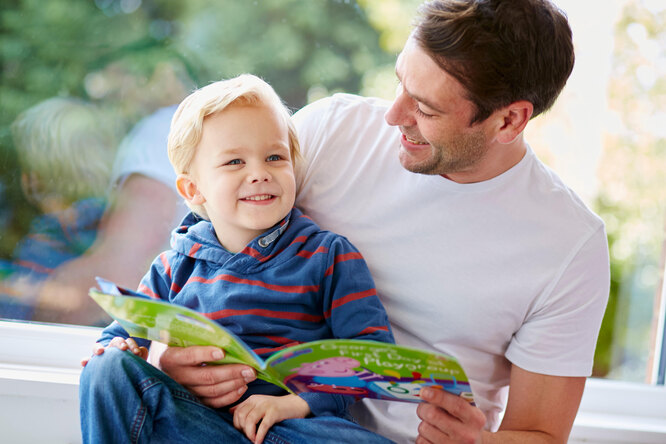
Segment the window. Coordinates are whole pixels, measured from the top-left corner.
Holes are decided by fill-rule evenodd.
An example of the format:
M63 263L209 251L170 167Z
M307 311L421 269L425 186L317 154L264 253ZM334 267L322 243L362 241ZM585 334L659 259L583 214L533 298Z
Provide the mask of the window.
M248 71L266 78L294 110L317 98L340 91L391 98L395 89L394 60L408 33L417 0L300 1L222 2L159 0L98 0L87 2L14 0L2 8L3 69L0 82L4 110L0 118L0 318L102 325L107 321L99 312L77 317L74 309L85 296L95 274L101 274L133 288L153 257L164 247L165 237L146 246L146 258L136 258L132 251L119 251L96 237L98 227L114 228L102 215L107 205L124 205L113 197L114 188L123 178L116 160L122 141L141 119L180 101L195 86ZM578 58L573 75L553 110L531 123L526 135L537 154L560 174L606 222L611 251L612 291L598 346L595 376L632 382L664 383L664 273L666 210L666 118L663 101L666 93L666 4L659 0L619 0L604 2L557 1L571 18ZM126 257L128 270L113 268L93 253L98 247ZM175 220L165 216L153 231L168 232ZM50 287L53 304L37 304Z

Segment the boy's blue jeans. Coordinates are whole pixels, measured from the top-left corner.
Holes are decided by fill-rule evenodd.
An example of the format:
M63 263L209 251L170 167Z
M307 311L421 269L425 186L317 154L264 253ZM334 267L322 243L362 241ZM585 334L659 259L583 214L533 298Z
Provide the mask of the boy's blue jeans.
M249 443L244 434L233 427L232 416L224 410L215 410L200 403L195 396L164 373L127 351L122 351L116 348L109 348L101 355L93 357L82 371L80 389L81 426L84 443L178 443L201 442ZM312 418L287 420L274 425L265 438L266 443L388 443L392 442L351 422L334 416L322 416Z

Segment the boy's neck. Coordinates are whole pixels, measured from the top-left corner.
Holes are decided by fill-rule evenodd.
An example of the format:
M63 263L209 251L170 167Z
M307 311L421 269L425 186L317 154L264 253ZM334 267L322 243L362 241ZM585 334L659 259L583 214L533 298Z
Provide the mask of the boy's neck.
M233 235L224 236L228 240L223 240L223 236L220 235L216 229L216 234L218 241L222 247L230 253L235 254L240 252L254 239L258 236L263 233L263 231L259 232L255 235L249 234L243 236Z
M277 221L270 227L263 229L252 230L250 229L238 229L233 232L226 230L218 230L214 223L213 225L217 239L221 246L230 253L235 254L244 250L254 239L263 234L270 235L269 231L272 229L276 230L280 229L276 225L283 221L289 214ZM277 233L276 236L280 234L282 233Z

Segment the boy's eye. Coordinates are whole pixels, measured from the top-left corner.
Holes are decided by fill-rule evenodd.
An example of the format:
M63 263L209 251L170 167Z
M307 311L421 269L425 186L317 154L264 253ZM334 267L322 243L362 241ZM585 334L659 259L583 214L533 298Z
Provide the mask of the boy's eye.
M277 155L278 154L274 154L269 156L268 156L266 160L269 161L278 161L282 159L281 156Z
M239 159L234 159L229 162L225 164L228 165L238 165L242 163L243 162Z

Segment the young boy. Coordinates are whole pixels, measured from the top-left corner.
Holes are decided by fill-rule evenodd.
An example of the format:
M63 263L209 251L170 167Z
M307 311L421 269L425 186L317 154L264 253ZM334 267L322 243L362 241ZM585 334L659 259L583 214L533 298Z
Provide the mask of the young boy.
M288 112L273 89L257 77L246 75L212 84L192 93L178 108L172 122L168 145L169 157L177 175L177 189L192 211L172 234L172 249L158 256L139 286L139 292L197 310L235 332L263 358L287 345L327 338L354 338L393 342L387 316L375 292L373 280L360 253L343 237L323 230L293 207L295 198L294 162L300 156L297 137ZM123 396L119 387L110 395L107 376L124 388L129 378L135 393L155 379L156 371L139 358L146 358L148 341L129 339L120 325L114 322L104 331L92 358L87 364L81 378L81 407L82 429L85 443L109 440L170 437L199 438L209 432L225 442L246 441L241 431L256 444L265 438L291 441L293 430L282 436L271 426L282 421L313 416L306 436L300 436L301 441L337 441L386 442L381 438L347 420L330 428L331 416L349 419L347 408L352 400L346 396L312 393L291 396L278 387L262 381L252 382L238 404L229 409L211 410L199 403L204 418L215 417L212 423L176 425L177 420L161 419L157 411L151 416L151 406L144 410L145 396L136 402L138 414L126 411L134 409L134 402ZM170 388L167 405L172 405L184 388ZM126 421L108 419L120 411L132 418ZM294 426L302 432L303 426L293 422L282 422L280 430ZM116 347L134 354L110 352ZM169 378L162 373L156 378L165 381ZM170 380L163 385L173 387L176 383Z

